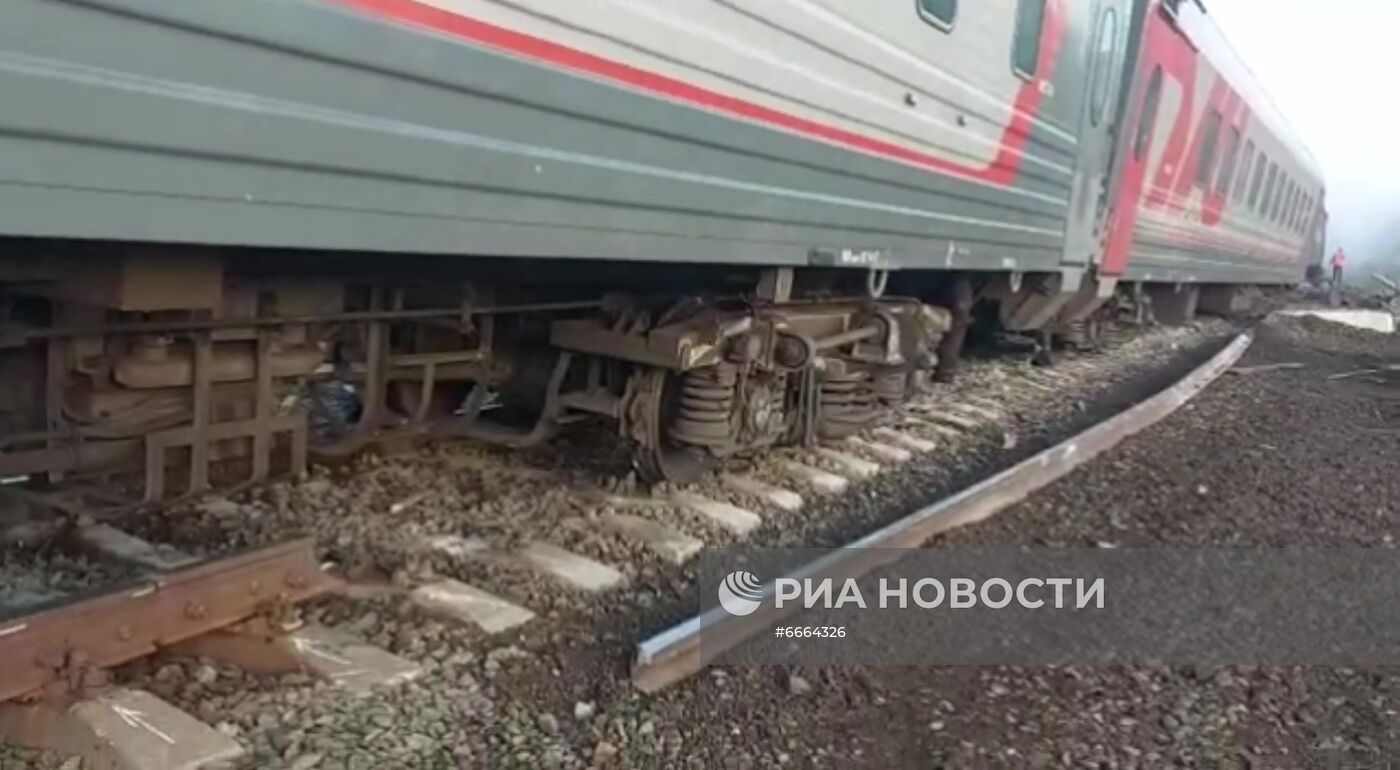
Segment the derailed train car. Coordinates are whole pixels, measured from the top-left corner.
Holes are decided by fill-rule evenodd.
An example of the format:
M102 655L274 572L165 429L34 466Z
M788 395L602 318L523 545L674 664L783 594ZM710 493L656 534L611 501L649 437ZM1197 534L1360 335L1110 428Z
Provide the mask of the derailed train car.
M1004 328L1055 333L1078 329L1121 293L1185 318L1200 304L1229 312L1251 288L1293 284L1321 248L1325 200L1320 172L1196 2L1165 0L647 0L13 0L0 29L0 261L0 368L0 477L142 471L145 499L208 487L214 466L240 468L254 479L301 466L308 451L342 455L389 436L433 434L527 447L577 419L609 417L637 444L637 467L649 478L688 478L718 457L855 431L955 357L974 301L994 308Z

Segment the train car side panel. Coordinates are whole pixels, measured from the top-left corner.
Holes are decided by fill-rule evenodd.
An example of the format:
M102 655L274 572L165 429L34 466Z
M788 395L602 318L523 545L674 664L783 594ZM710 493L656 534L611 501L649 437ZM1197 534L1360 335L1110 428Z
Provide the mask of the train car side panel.
M892 3L879 14L849 14L838 4L787 7L790 23L765 4L706 4L693 29L685 29L678 4L592 3L594 15L553 19L540 4L268 0L250 5L164 0L96 0L90 3L21 0L0 32L0 73L9 106L0 121L0 231L12 235L381 251L801 265L851 254L893 267L1054 269L1060 264L1083 87L1085 18L1070 2L1047 2L1034 76L1012 73L1016 3L968 4L951 34L924 23L914 8ZM730 71L701 72L699 54L721 44L745 53ZM964 73L959 62L993 62ZM771 66L780 61L810 62L802 68Z

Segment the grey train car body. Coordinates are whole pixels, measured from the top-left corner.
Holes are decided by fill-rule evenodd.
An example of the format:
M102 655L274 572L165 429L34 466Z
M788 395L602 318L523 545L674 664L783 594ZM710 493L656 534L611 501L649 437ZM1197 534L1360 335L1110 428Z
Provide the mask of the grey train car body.
M11 0L0 35L0 233L19 236L389 252L768 265L1036 271L1081 270L1095 258L1095 206L1110 159L1108 121L1089 119L1091 79L1115 99L1127 38L1128 0L1049 1L1041 18L1022 19L1016 1L963 3L949 29L912 1L779 0L520 0L252 0ZM1124 24L1107 51L1091 37L1099 14L1112 7Z

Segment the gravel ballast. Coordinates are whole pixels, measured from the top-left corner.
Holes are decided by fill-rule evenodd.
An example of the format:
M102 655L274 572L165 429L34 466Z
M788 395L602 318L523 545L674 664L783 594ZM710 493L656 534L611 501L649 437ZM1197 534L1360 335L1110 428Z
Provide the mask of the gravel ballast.
M512 477L498 471L443 474L464 464L454 452L433 450L417 462L367 464L369 482L344 474L268 490L235 507L221 504L165 521L157 530L184 546L259 543L295 526L308 529L346 561L363 561L408 581L425 571L473 579L461 564L415 563L406 544L450 521L462 532L509 544L537 531L569 532L565 543L591 554L629 560L636 572L629 590L591 600L565 594L520 632L493 638L420 614L400 598L320 601L307 614L425 665L422 680L370 699L343 699L327 685L297 677L253 677L210 661L146 661L120 672L125 682L149 689L239 739L250 751L249 768L636 767L1307 767L1319 751L1395 748L1394 676L1386 671L1337 669L1019 668L908 668L712 669L660 696L643 696L630 685L628 666L635 641L683 615L688 572L654 564L634 549L596 537L588 522L595 512L535 471L565 473L581 487L626 488L629 483L609 459L574 468L545 452ZM1400 342L1310 319L1268 322L1241 366L1301 362L1304 367L1227 376L1169 419L989 522L950 534L930 546L1390 546L1400 486L1391 462L1400 425L1400 388L1386 382L1384 364L1400 360ZM836 545L1026 456L1166 385L1218 349L1229 329L1220 324L1146 334L1129 367L1092 364L1110 357L1072 357L1060 370L1072 382L1051 398L1002 387L1017 374L1001 364L977 361L947 399L973 394L1008 404L1007 420L966 440L954 460L900 470L789 517L769 509L755 539L764 544ZM506 576L518 599L560 596L523 577ZM546 523L520 524L509 513L553 499ZM394 519L383 513L403 500L412 502Z
M707 766L724 766L727 757L744 757L749 766L895 767L1372 767L1400 754L1397 715L1400 673L1392 669L1294 668L944 668L827 668L791 673L757 670L715 672L650 706L663 720L704 725L693 734L709 750ZM929 547L1082 546L1162 547L1224 546L1392 548L1400 503L1400 476L1394 472L1400 421L1400 378L1383 367L1400 362L1400 340L1311 319L1264 323L1240 367L1301 362L1302 368L1227 375L1175 415L988 522L942 536ZM796 696L789 683L794 674L811 684L811 691Z

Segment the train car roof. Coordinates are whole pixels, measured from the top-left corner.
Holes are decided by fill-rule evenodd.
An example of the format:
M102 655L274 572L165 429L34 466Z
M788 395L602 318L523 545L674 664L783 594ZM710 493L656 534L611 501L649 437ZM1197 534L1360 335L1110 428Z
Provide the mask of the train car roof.
M1197 50L1211 62L1228 82L1243 96L1257 117L1297 158L1319 183L1325 182L1320 165L1254 73L1210 15L1203 0L1183 0L1174 7L1178 28Z

